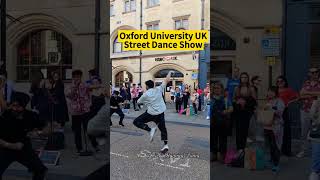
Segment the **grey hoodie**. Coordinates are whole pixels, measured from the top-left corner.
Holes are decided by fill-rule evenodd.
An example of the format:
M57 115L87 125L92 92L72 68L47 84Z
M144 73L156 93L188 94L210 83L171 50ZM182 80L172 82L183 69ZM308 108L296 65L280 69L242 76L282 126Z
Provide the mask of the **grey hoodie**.
M109 133L106 132L110 132L110 129L108 129L107 124L107 122L111 120L108 119L110 118L109 113L110 113L108 108L109 104L107 103L100 109L96 116L91 119L88 124L88 128L87 131L88 135L94 136L97 137L105 136Z

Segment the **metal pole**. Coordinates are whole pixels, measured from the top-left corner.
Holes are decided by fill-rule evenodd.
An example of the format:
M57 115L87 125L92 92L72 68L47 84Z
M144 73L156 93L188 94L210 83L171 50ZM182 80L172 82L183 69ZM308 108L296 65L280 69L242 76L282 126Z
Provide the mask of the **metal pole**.
M282 47L281 51L282 55L281 54L282 60L282 74L285 76L287 76L286 71L287 66L286 53L286 33L287 27L286 29L287 23L287 0L283 0L283 14L282 21L283 19L282 30Z
M142 50L140 50L139 53L139 82L142 86ZM142 0L140 0L140 30L142 30L143 26L143 15L142 11L143 9L143 5Z
M202 84L199 82L202 80L201 77L201 65L202 57L199 55L201 55L201 51L198 51L199 56L198 57L198 85ZM204 0L201 0L201 30L204 30L204 20L205 22L204 15ZM205 51L205 50L206 49L202 50ZM202 54L203 56L203 53Z
M99 66L100 54L100 32L101 16L101 12L100 14L101 9L101 5L100 0L96 0L95 9L95 69L98 75L100 70Z
M1 53L0 57L1 59L0 61L3 63L1 67L0 68L0 72L4 72L6 69L6 0L1 0L1 19L0 17L1 25Z

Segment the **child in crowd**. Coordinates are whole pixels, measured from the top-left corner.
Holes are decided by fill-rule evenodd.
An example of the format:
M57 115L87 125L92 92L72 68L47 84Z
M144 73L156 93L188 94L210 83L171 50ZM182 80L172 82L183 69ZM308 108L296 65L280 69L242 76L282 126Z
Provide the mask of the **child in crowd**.
M264 124L264 134L266 143L269 145L272 167L272 171L275 172L279 171L279 164L281 152L280 149L282 145L283 133L283 122L282 115L285 108L285 106L283 102L278 96L278 92L276 87L270 87L268 93L268 101L264 108L266 110L274 110L274 114L273 119L270 124Z
M191 98L193 109L196 116L197 114L197 110L199 102L199 95L197 91L198 90L194 90L194 91Z
M215 82L213 86L212 103L210 108L211 114L211 131L212 137L211 135L210 141L212 152L212 158L211 156L212 161L216 161L218 160L223 163L224 161L227 149L228 124L227 120L227 116L233 111L232 104L227 101L224 96L224 88L221 82Z

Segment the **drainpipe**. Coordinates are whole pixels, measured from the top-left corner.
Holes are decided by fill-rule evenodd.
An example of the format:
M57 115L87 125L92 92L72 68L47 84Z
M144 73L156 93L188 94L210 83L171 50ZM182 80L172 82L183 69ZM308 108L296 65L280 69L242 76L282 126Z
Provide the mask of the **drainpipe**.
M282 47L281 51L282 55L281 54L282 62L282 75L286 76L287 74L286 67L287 67L286 50L286 34L287 18L287 0L283 0L283 6L282 11L283 9L282 18Z
M6 70L6 0L1 0L1 10L0 8L1 13L0 17L1 25L1 50L0 61L3 63L0 68L0 72L2 72Z
M202 59L206 57L205 56L203 52L202 54L201 51L198 51L199 56L198 57L198 85L200 85L200 88L204 88L202 87L201 86L201 81L203 80L201 76L202 76L201 71L201 69ZM205 0L201 0L201 30L204 30L204 24L205 20L204 13L204 5L205 1L204 3ZM204 50L206 49L202 50L202 51L206 51ZM205 57L202 57L203 56Z
M100 14L101 8L101 4L100 0L96 0L95 7L95 68L98 74L99 74L100 69L99 65L100 59L100 34L101 16L101 12Z
M139 82L142 86L142 50L140 50L139 53ZM143 26L143 12L142 14L143 8L143 4L142 0L140 0L140 30L142 30Z

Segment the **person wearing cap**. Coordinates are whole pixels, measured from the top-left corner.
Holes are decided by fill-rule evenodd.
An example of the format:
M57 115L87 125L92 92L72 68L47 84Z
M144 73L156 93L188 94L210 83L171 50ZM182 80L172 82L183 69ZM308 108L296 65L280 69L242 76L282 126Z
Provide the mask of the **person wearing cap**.
M124 99L120 96L119 95L119 91L114 91L114 94L111 96L110 101L110 117L113 115L113 113L117 113L120 117L119 125L122 126L124 126L123 122L124 116L124 114L121 109L120 106L121 105L124 103ZM110 126L112 126L112 123L111 118L110 119Z
M45 128L45 123L39 119L37 114L33 112L26 109L26 107L30 100L30 98L27 94L19 92L15 92L12 97L12 102L8 109L4 111L0 118L0 179L2 179L2 176L5 171L13 162L17 162L27 167L33 174L33 180L44 180L47 172L47 169L39 158L35 151L32 147L31 141L29 137L30 133L35 132L37 129L37 134L41 134L43 132L38 130Z
M315 68L310 68L309 71L309 77L304 83L302 88L300 92L300 98L301 98L303 102L303 106L301 112L301 138L302 142L303 142L301 146L300 151L297 155L298 158L301 158L305 156L308 149L309 143L307 139L308 133L311 128L311 122L312 118L310 115L310 111L313 101L317 99L320 94L319 69Z

